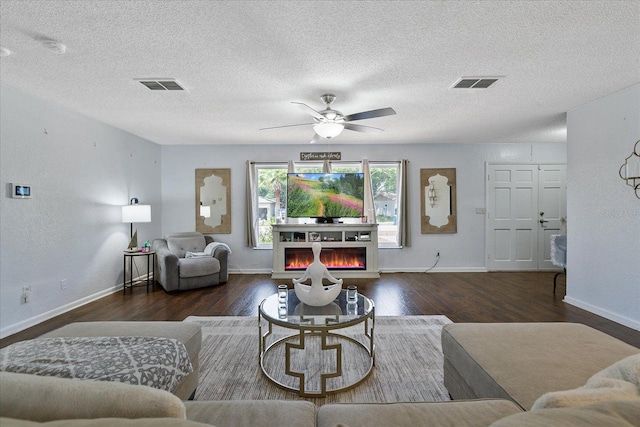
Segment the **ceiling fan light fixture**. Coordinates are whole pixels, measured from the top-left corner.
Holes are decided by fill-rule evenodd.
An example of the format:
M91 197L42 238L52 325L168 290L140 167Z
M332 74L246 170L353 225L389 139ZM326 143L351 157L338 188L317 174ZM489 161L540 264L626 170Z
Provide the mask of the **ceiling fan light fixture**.
M310 143L320 142L320 138L328 139L333 138L339 135L345 130L369 133L384 130L382 129L370 126L352 124L351 121L363 120L392 115L396 114L395 110L391 107L381 108L373 110L365 111L345 116L340 111L330 108L330 104L335 100L335 95L330 94L326 94L321 97L326 107L323 111L318 111L301 102L291 102L308 114L313 117L314 122L264 128L260 130L312 125L315 132L314 136Z
M313 126L315 132L322 137L329 139L338 136L344 129L344 124L332 122L322 122Z
M334 110L328 109L320 113L328 120L331 121L336 121L339 117L338 112Z

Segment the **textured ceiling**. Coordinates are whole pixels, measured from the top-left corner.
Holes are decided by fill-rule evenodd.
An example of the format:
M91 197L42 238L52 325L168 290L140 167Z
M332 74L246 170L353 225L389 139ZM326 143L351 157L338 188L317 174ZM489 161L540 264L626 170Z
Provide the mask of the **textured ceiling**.
M309 126L259 131L264 127L310 122L309 116L289 102L298 101L322 110L320 95L329 92L338 96L333 107L345 114L391 106L398 115L357 122L386 129L375 135L344 131L332 144L532 142L560 142L566 140L565 113L575 107L640 82L640 1L350 1L121 1L99 0L65 1L0 1L0 45L13 53L0 59L0 82L161 144L289 144L309 142L314 132ZM449 89L462 76L505 76L488 90ZM187 91L150 91L134 79L139 78L176 78ZM44 37L67 45L66 55L54 54L41 44Z

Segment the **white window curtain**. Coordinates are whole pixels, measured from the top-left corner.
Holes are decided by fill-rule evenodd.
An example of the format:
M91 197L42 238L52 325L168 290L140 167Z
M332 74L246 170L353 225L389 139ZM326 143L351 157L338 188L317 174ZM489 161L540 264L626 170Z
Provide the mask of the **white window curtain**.
M248 247L257 247L259 239L258 232L259 228L258 223L258 211L257 198L253 196L257 195L257 174L255 162L247 161L246 181L245 214L246 218L245 237L245 245Z
M373 192L371 184L370 164L368 159L363 159L362 164L362 170L364 174L364 208L363 215L367 217L367 223L376 223L376 216L373 197Z
M405 159L400 161L399 169L398 198L397 197L398 205L398 225L397 242L400 247L411 247L410 234L410 225L408 203L408 167L409 161Z

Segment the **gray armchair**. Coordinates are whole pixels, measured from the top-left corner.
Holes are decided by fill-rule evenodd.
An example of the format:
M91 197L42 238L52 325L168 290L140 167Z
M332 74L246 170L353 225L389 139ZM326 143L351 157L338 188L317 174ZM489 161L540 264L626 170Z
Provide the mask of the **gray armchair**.
M169 235L164 239L155 239L152 244L152 249L156 251L158 271L158 281L167 292L199 288L226 283L228 279L228 257L230 252L227 245L216 243L212 237L196 232L188 232Z

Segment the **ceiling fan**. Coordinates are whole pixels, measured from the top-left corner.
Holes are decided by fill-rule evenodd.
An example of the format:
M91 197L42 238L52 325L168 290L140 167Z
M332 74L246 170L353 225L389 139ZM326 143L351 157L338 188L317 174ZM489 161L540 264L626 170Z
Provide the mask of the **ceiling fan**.
M381 132L383 129L375 127L350 123L354 121L392 115L396 114L395 110L390 107L372 110L346 115L344 115L340 112L331 108L336 96L332 94L323 94L320 99L325 103L325 110L318 111L301 102L291 102L313 117L314 121L307 123L289 125L270 127L259 129L262 130L302 126L312 126L316 133L310 143L320 142L322 138L328 139L336 137L345 129L359 132L370 133Z

